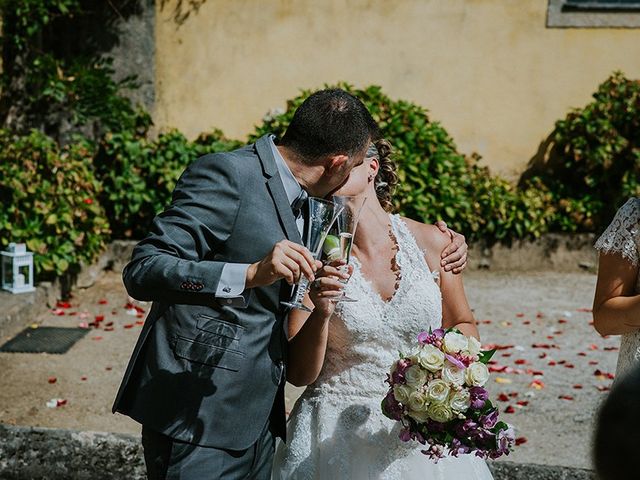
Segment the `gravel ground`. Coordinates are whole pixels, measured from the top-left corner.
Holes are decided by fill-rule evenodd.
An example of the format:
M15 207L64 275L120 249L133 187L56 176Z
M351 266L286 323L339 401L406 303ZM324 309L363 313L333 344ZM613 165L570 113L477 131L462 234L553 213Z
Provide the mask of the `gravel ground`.
M490 387L492 397L500 407L504 419L516 426L518 436L525 440L507 460L522 462L590 468L590 438L597 409L612 381L607 374L614 371L619 341L616 337L603 339L592 329L590 310L595 281L594 274L546 272L515 273L475 271L466 274L465 281L470 302L474 309L484 343L501 347L494 357L495 362ZM61 308L33 321L34 325L71 327L105 317L65 355L0 353L0 423L139 434L139 425L123 416L111 414L110 410L115 393L143 320L126 308L127 298L118 273L106 273L93 287L75 292L68 308ZM45 403L56 398L66 400L67 404L49 409ZM289 408L301 390L291 388L287 390ZM149 305L135 304L146 311Z

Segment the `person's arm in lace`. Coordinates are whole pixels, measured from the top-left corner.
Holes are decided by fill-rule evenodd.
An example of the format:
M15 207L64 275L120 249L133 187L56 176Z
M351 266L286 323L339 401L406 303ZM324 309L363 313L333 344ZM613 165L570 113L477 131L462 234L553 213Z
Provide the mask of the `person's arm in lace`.
M635 292L635 288L638 274L638 256L637 241L640 216L640 201L636 199L630 199L616 214L615 218L596 243L595 247L600 251L598 276L593 306L594 327L601 335L612 335L630 333L640 329L640 296Z
M432 225L425 225L405 218L405 221L412 231L420 247L424 252L428 266L439 273L439 280L442 297L442 312L443 316L442 323L443 328L456 328L466 336L472 336L479 339L479 334L473 314L467 300L463 284L462 276L446 270L442 266L440 262L441 258L440 254L451 241L450 236Z
M607 254L601 253L599 259L599 269L593 308L594 326L601 335L613 335L630 333L640 329L640 295L635 294L635 286L639 268L616 253Z
M289 341L288 348L287 381L295 386L304 386L313 383L319 375L323 365L327 346L329 321L337 304L330 299L340 295L344 287L337 279L338 274L347 280L351 272L342 274L335 268L331 266L325 266L316 273L317 282L312 285L303 302L308 308L313 308L313 312L309 313L297 309L290 312L288 320L288 331Z

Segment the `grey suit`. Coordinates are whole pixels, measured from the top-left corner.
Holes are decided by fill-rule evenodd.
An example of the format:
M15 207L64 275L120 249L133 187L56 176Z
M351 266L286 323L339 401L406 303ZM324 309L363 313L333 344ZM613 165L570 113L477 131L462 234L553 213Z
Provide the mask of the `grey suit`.
M128 291L134 298L154 302L140 335L112 409L127 415L153 430L183 442L222 449L243 450L255 444L270 418L272 433L285 436L284 388L287 345L286 336L286 312L279 303L288 297L291 289L284 281L249 290L246 308L234 300L218 301L214 296L225 263L253 263L265 257L276 243L284 238L301 243L300 236L267 139L263 137L253 144L233 152L203 156L188 167L177 184L170 207L154 219L151 233L135 247L131 261L125 268L123 278Z

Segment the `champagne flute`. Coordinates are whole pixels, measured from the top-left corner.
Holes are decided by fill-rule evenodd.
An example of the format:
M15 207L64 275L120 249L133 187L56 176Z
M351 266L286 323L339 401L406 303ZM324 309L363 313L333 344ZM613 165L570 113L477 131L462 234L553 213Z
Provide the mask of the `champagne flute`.
M333 195L333 200L337 207L343 207L338 216L336 224L337 228L338 251L336 257L346 263L340 268L342 272L347 272L353 243L360 214L367 197ZM336 302L354 302L358 300L348 297L343 291L342 295L335 299ZM340 281L346 285L349 279Z
M317 261L320 258L323 244L328 233L342 209L329 200L309 196L308 201L309 215L307 233L305 245ZM303 276L299 281L295 292L293 298L290 302L281 302L281 304L289 307L311 312L312 310L305 306L302 302L309 285L309 279Z

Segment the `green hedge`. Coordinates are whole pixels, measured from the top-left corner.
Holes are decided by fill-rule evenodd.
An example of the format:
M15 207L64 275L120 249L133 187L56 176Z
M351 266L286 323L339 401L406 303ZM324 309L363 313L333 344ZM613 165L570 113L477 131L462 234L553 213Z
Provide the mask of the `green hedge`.
M400 182L395 193L395 206L400 213L411 218L427 222L443 219L452 227L466 234L471 240L508 241L516 238L535 237L547 231L549 219L554 209L548 204L549 196L536 189L519 190L500 177L491 175L488 169L480 166L478 156L466 157L458 151L453 140L440 123L430 119L427 110L420 106L403 100L393 100L383 93L380 87L372 86L365 89L357 89L347 84L336 85L350 92L362 100L380 126L382 134L394 147ZM293 116L294 111L312 91L303 91L299 96L287 102L286 111L278 115L268 117L250 136L250 141L268 132L282 135Z
M592 231L603 228L610 220L612 213L627 197L640 194L640 82L629 80L617 73L600 86L593 102L556 123L545 163L517 187L480 165L478 155L468 157L458 152L455 143L440 123L432 121L424 108L406 101L391 99L377 87L358 89L346 84L338 84L361 98L381 127L382 134L394 145L400 180L395 197L395 208L402 214L428 223L442 218L472 241L505 242L539 235L548 231ZM3 248L11 241L24 241L36 254L36 267L40 278L72 272L82 261L91 262L110 238L140 238L148 232L152 218L170 202L171 193L181 173L190 162L205 153L231 150L243 145L244 141L227 139L218 129L190 141L174 129L151 139L146 133L147 124L143 121L130 130L107 133L96 144L80 139L64 148L40 132L19 136L0 129L0 241ZM250 142L266 133L283 134L295 110L311 91L304 91L288 102L284 113L266 116L249 137Z
M558 231L602 231L611 220L615 212L629 197L640 196L640 81L627 79L621 72L616 72L600 85L593 96L594 100L583 108L574 109L563 119L557 122L551 136L546 156L542 163L532 168L534 179L551 193L557 211L552 220L551 229Z
M26 136L16 136L0 130L0 203L0 242L3 249L11 242L23 242L34 252L36 270L39 279L62 275L77 268L81 261L90 262L102 251L110 237L109 225L99 199L102 185L95 179L91 163L92 147L84 141L62 148L42 133L35 131Z

